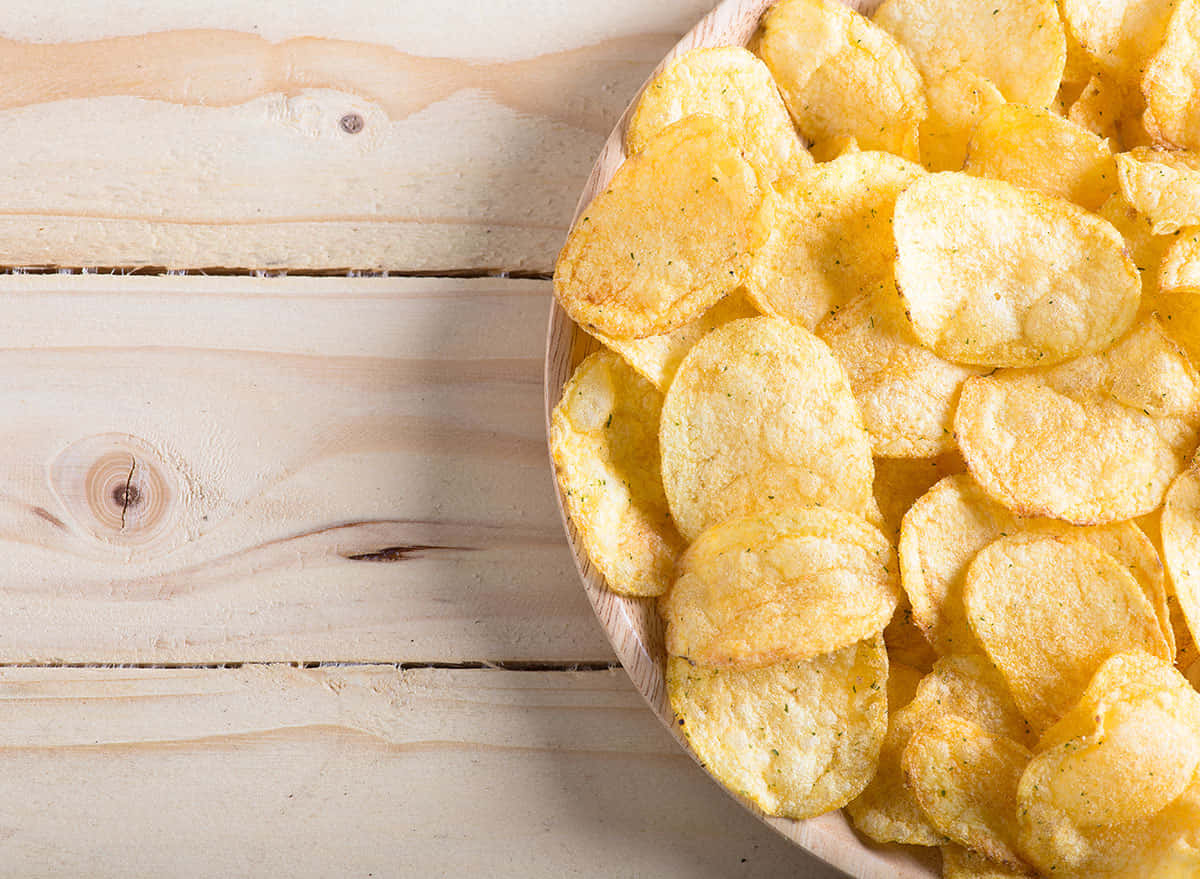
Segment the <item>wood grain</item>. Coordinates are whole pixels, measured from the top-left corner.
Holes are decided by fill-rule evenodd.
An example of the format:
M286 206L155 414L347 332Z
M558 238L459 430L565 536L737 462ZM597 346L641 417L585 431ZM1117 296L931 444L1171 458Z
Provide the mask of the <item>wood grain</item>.
M14 0L0 16L0 265L133 266L329 269L549 271L596 152L634 90L667 48L712 5L711 0L620 1L588 4L525 0L492 3L359 0L329 5L318 0L265 4L122 1L92 5Z

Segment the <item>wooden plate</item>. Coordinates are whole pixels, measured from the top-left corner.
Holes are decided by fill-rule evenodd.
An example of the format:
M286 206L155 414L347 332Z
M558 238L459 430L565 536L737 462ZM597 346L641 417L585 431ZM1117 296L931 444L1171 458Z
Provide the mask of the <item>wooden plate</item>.
M676 728L665 695L663 672L663 633L652 600L624 598L607 590L602 577L589 561L576 531L563 511L563 520L585 590L613 648L632 680L662 722L690 754ZM862 879L930 879L939 875L936 852L916 853L896 847L867 846L853 831L841 811L803 821L764 817L752 804L738 798L744 805L780 833L823 860ZM756 29L760 16L775 0L724 0L672 49L657 68L692 48L747 44ZM545 394L547 429L550 414L575 366L586 356L601 346L575 325L555 301L550 313L545 366ZM586 184L575 215L576 220L598 191L604 189L625 158L624 135L633 102L605 144ZM841 0L849 6L869 13L881 0ZM559 492L559 508L563 510L563 498Z

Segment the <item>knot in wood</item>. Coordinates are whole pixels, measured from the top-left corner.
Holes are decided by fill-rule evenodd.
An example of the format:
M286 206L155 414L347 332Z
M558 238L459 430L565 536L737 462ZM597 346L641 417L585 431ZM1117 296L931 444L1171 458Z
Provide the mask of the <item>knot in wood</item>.
M339 123L342 130L350 134L356 134L362 131L365 126L365 121L361 114L355 113L347 113L340 118Z

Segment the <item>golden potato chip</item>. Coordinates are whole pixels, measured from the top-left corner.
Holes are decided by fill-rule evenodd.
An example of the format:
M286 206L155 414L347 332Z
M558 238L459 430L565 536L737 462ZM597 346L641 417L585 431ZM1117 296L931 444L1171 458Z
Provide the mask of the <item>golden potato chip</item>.
M1009 0L1003 4L987 0L886 0L874 14L874 21L907 48L925 79L934 82L949 72L963 67L993 82L1008 100L1039 106L1050 105L1058 91L1066 60L1065 34L1054 0Z
M770 73L762 61L742 47L692 49L669 64L643 91L627 127L626 142L629 153L640 152L667 126L693 114L707 114L727 121L745 158L770 180L811 167L813 163L798 135Z
M1170 665L1139 651L1114 656L1101 666L1077 705L1043 736L1018 788L1018 819L1023 853L1049 875L1092 879L1096 877L1190 876L1200 871L1200 791L1195 778L1200 755L1200 697Z
M874 495L882 515L886 532L895 537L899 536L903 517L916 501L943 477L964 472L965 463L957 451L933 458L876 458L874 462L875 472Z
M1037 728L1044 729L1067 712L1101 664L1113 654L1139 648L1168 660L1174 659L1156 614L1135 579L1118 561L1085 538L1075 535L1020 534L998 539L979 552L968 568L963 599L973 632L1004 677L1022 713Z
M1179 0L1170 18L1162 45L1149 61L1141 84L1147 106L1142 122L1155 142L1183 149L1200 150L1200 37L1200 3L1195 0Z
M811 330L826 316L856 296L891 285L895 246L891 223L895 202L902 190L923 173L919 166L883 152L858 152L845 155L777 184L776 190L767 194L756 222L756 239L762 242L753 255L747 286L750 298L763 312L780 317Z
M841 134L832 136L813 145L811 154L816 162L828 162L844 154L862 152L861 148L856 138L852 135Z
M1153 234L1164 235L1173 233L1184 227L1200 225L1200 156L1189 152L1160 150L1138 147L1117 156L1118 178L1121 189L1125 197L1133 207L1150 220Z
M886 32L835 0L781 0L763 16L757 50L779 85L786 104L801 133L814 144L839 135L852 135L863 149L889 151L915 160L917 128L926 111L923 83L911 59Z
M877 637L816 658L743 671L705 668L680 657L667 658L666 683L669 700L681 729L698 758L719 781L770 814L804 819L838 808L860 792L874 772L887 721L886 697L887 657L881 639Z
M762 514L729 520L702 533L676 563L674 585L658 605L666 626L666 650L671 655L684 656L704 666L750 668L815 657L839 649L881 632L890 620L900 599L898 574L891 542L876 528L850 513L814 508Z
M1012 740L991 734L970 720L952 715L945 715L929 722L915 732L904 750L902 765L906 779L915 799L934 827L946 837L994 860L1012 867L1023 867L1024 863L1017 853L1015 818L1018 784L1031 756L1028 750Z
M1120 88L1105 78L1094 74L1087 82L1076 99L1069 105L1068 120L1094 133L1100 137L1109 139L1114 146L1122 143L1119 122L1124 112L1125 100Z
M1180 290L1200 291L1200 230L1188 230L1175 238L1163 237L1157 239L1167 244L1162 256L1159 278L1159 285L1162 292L1171 293Z
M1081 91L1099 70L1087 52L1079 43L1072 33L1068 23L1064 21L1064 29L1066 48L1066 61L1062 79L1062 87L1072 86Z
M843 365L858 404L876 456L926 458L950 452L956 448L952 428L954 410L962 384L969 377L980 374L982 370L945 361L916 340L894 287L889 285L875 292L867 293L845 305L821 323L816 332Z
M733 321L709 333L688 352L664 399L660 436L664 487L674 520L689 541L713 525L741 515L813 505L831 506L879 522L872 493L873 471L869 439L843 370L824 344L806 331L773 318L763 317Z
M1178 287L1167 292L1156 294L1148 298L1145 310L1150 311L1156 315L1170 339L1184 351L1192 364L1200 363L1200 288Z
M754 168L743 159L727 124L711 117L692 116L668 127L641 152L629 158L615 174L607 190L595 198L574 226L556 262L554 292L569 316L587 329L622 338L665 333L693 320L741 282L749 261L750 223L762 197Z
M551 419L550 444L556 472L569 516L580 534L589 557L613 591L632 596L652 596L664 593L672 581L674 561L684 546L669 514L659 472L657 427L663 396L612 352L597 352L582 362L566 386Z
M921 160L929 171L961 171L966 161L968 144L977 124L992 109L1004 103L1004 97L991 81L965 68L959 68L929 82L926 89L930 115L921 123L919 137Z
M1018 104L1005 104L995 108L980 120L969 143L965 169L970 174L1002 180L1074 202L1090 211L1098 210L1117 189L1116 168L1112 150L1106 141L1084 128L1045 110Z
M1154 319L1148 319L1106 353L1084 357L1053 368L1005 372L966 381L955 417L955 429L961 450L973 476L990 496L1018 514L1051 516L1082 525L1120 521L1148 513L1160 505L1168 487L1196 446L1200 424L1200 393L1194 368Z
M1161 524L1164 558L1179 611L1191 636L1192 644L1200 639L1200 477L1194 460L1191 466L1177 477L1168 491L1162 513Z
M1076 206L996 180L983 179L960 173L937 173L917 180L896 201L894 226L897 247L896 280L918 339L947 360L977 365L1018 366L1053 363L1108 347L1134 321L1140 296L1140 278L1119 234L1111 225Z
M1152 224L1131 205L1121 192L1117 190L1097 213L1118 230L1125 242L1127 250L1141 274L1143 295L1141 306L1144 312L1150 305L1149 299L1158 294L1160 267L1167 247L1172 239L1167 236L1160 236L1153 233Z
M616 339L597 332L591 333L602 343L622 356L638 373L665 392L684 357L694 344L710 331L733 320L758 315L757 311L748 301L740 287L719 301L699 317L668 333L636 339Z
M1021 879L1034 875L1028 868L1016 868L999 863L954 843L941 846L942 860L942 879Z
M1090 57L1093 68L1119 83L1131 84L1136 87L1147 59L1157 51L1163 40L1175 0L1060 0L1063 17L1070 33Z

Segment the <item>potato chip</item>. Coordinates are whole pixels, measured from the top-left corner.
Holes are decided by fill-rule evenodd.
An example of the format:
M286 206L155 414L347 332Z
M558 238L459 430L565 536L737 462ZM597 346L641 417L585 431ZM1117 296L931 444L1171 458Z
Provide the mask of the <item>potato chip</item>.
M812 146L811 154L816 162L828 162L844 154L862 152L861 148L856 138L852 135L841 134L830 137L817 143Z
M693 540L706 529L736 516L808 505L825 505L879 521L872 493L873 471L869 439L843 370L824 344L806 331L773 318L761 317L732 321L706 335L686 356L665 397L660 432L663 480L672 515L684 536Z
M697 341L712 330L733 320L758 315L758 311L747 300L743 290L739 288L719 301L699 317L668 333L636 339L616 339L594 331L594 336L605 345L618 353L641 375L663 392L667 389L684 357Z
M1037 728L1044 729L1067 712L1101 664L1115 653L1138 648L1168 660L1174 658L1155 613L1133 576L1116 559L1079 535L1020 534L998 539L979 552L968 568L963 598L973 632L1004 677L1022 713Z
M711 117L693 116L667 127L649 146L623 163L604 192L596 197L573 227L555 266L554 293L572 319L587 329L622 338L665 333L693 320L741 282L749 261L750 223L762 197L755 170L742 157L728 125Z
M847 646L881 632L892 617L901 595L892 545L880 531L852 514L819 508L797 509L729 520L702 533L676 563L674 585L658 606L666 625L666 651L709 667L752 668L815 657Z
M1090 57L1093 68L1117 82L1137 86L1147 59L1157 51L1163 40L1175 0L1060 0L1063 17L1070 32Z
M1200 230L1188 230L1174 238L1159 238L1167 244L1162 256L1159 278L1159 286L1161 291L1168 294L1180 290L1200 291Z
M934 458L876 458L874 462L875 474L874 495L882 515L886 532L898 539L903 518L916 501L943 477L964 472L966 463L956 451Z
M1117 156L1118 178L1121 189L1125 197L1133 207L1150 220L1153 235L1171 234L1184 227L1200 225L1200 156L1189 152L1160 150L1138 147Z
M1192 364L1200 363L1200 288L1178 287L1166 293L1157 294L1148 298L1146 310L1150 310L1157 316L1170 339L1182 348Z
M877 637L823 656L746 671L704 668L677 656L667 660L666 681L668 696L681 729L698 758L724 786L753 802L767 814L798 818L811 817L842 806L861 791L874 772L887 721L886 697L887 657L881 639Z
M762 61L742 47L693 49L677 58L644 89L627 127L626 142L629 153L638 153L669 125L693 114L707 114L727 121L745 158L770 180L811 167L813 163L798 135L770 73Z
M886 0L874 14L874 22L893 35L911 54L926 81L936 81L949 72L963 67L993 82L1008 100L1039 106L1050 105L1058 91L1066 60L1065 33L1054 0L1009 0L1003 4L985 0Z
M664 593L671 583L674 562L684 545L669 515L659 473L657 425L663 396L612 352L597 352L583 361L565 387L551 418L550 444L556 472L568 512L583 541L587 554L613 591L632 596L652 596Z
M1034 875L1028 868L1016 868L1001 864L986 857L956 844L950 844L941 846L942 860L942 879L1020 879Z
M1200 424L1200 397L1195 370L1154 318L1144 321L1109 351L1050 368L1007 372L966 381L955 417L956 436L971 473L989 495L1018 514L1052 516L1083 525L1120 521L1148 513L1161 504L1167 488L1196 446Z
M1100 75L1093 75L1087 82L1076 99L1069 106L1067 119L1118 146L1121 142L1120 120L1124 112L1125 100L1120 88Z
M801 133L814 144L839 135L852 135L863 149L889 151L915 160L917 127L926 114L923 83L911 59L886 32L835 0L781 0L763 16L757 49L779 85L786 104Z
M1018 784L1032 754L1013 740L991 734L970 720L946 714L929 722L914 733L904 751L902 764L905 776L915 799L934 827L946 837L994 860L1012 867L1023 867L1024 863L1017 853L1015 818Z
M1005 104L995 108L980 120L969 144L965 169L969 174L1001 180L1071 201L1091 211L1099 209L1117 189L1116 168L1112 150L1106 141L1086 129L1048 111L1017 104Z
M927 84L929 114L920 127L920 153L923 164L930 171L961 171L966 161L968 144L977 124L992 109L1004 103L1004 97L991 81L965 68L958 68Z
M1141 84L1147 107L1142 121L1148 132L1157 143L1189 150L1200 150L1200 35L1200 2L1196 0L1179 0L1170 19L1162 45L1149 61Z
M1111 225L1076 206L996 180L983 179L960 173L939 173L917 180L896 201L894 226L897 248L896 280L918 338L945 359L967 364L1005 366L1049 364L1108 347L1134 321L1140 296L1140 280L1135 266L1125 253L1122 238Z
M1186 624L1193 643L1200 639L1200 477L1194 460L1192 465L1175 479L1166 496L1161 522L1164 558L1180 614Z
M1141 305L1142 310L1146 311L1151 304L1149 300L1158 294L1160 267L1171 237L1154 235L1151 223L1131 205L1121 192L1117 191L1101 208L1098 213L1118 230L1125 242L1127 250L1137 267L1142 280L1143 295Z
M895 246L891 220L897 196L924 171L914 164L882 152L860 152L843 155L810 171L781 182L765 198L756 223L756 238L762 242L753 256L747 287L751 299L761 310L813 330L822 319L854 297L891 285Z
M1072 86L1081 91L1098 71L1097 67L1086 50L1082 47L1074 36L1066 22L1064 22L1064 31L1066 47L1066 61L1060 89L1060 96L1063 87Z

